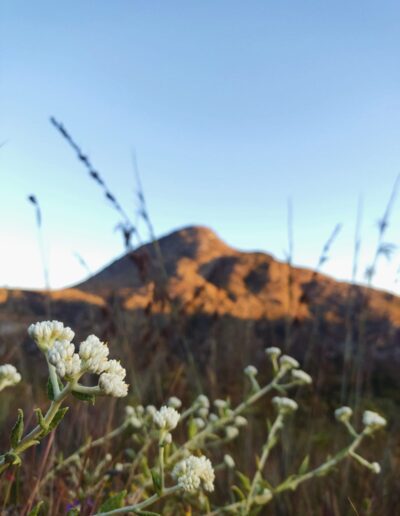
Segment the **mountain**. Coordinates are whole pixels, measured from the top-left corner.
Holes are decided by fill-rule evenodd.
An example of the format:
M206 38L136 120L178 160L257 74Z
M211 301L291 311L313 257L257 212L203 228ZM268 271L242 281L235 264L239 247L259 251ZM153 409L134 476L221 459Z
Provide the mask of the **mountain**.
M400 362L400 298L388 293L335 281L327 276L308 269L292 267L262 252L243 252L229 247L209 228L194 226L175 231L154 243L147 244L123 256L86 281L73 288L46 293L37 291L0 290L0 339L23 339L26 345L25 328L30 322L51 316L77 328L79 338L91 331L130 350L138 369L178 366L183 361L195 363L200 374L213 384L217 370L228 384L234 369L251 361L259 365L264 361L263 348L270 345L279 345L288 348L318 374L323 370L326 378L339 378L344 366L343 359L345 347L348 353L347 369L351 383L352 369L362 350L365 385L374 390L397 388L400 384L397 373Z

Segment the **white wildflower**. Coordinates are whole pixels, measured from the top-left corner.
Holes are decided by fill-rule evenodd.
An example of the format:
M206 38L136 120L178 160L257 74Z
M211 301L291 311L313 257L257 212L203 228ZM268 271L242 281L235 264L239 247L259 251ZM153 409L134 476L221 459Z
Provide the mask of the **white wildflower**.
M128 386L122 377L118 375L114 375L109 373L102 373L99 378L99 382L98 385L102 392L108 395L115 397L125 397L128 392Z
M374 461L371 465L371 469L374 474L380 474L381 470L381 467L379 463L375 462Z
M66 340L60 341L56 340L52 347L48 352L48 360L55 368L60 378L73 378L80 374L81 370L81 360L78 354L76 353L74 344Z
M231 455L227 454L225 454L224 457L224 462L226 466L230 469L234 469L235 467L235 462Z
M63 322L55 321L44 321L31 324L28 329L28 333L30 336L36 343L41 350L45 352L52 348L53 345L56 340L70 342L73 340L75 333L68 327L64 327Z
M122 472L124 468L123 464L118 462L118 463L115 464L115 471L120 472Z
M235 417L234 422L236 426L241 427L248 425L246 424L248 423L246 418L242 416L239 415Z
M153 419L155 423L161 430L165 430L170 431L176 428L178 424L180 418L180 414L172 407L162 406L160 410L156 411L154 415L153 414Z
M182 401L178 398L174 396L173 396L171 397L170 397L167 403L167 405L173 408L177 409L181 407L182 405Z
M345 422L349 421L352 416L353 412L351 408L347 406L343 406L335 410L334 414L336 419L337 420L341 422Z
M94 335L89 335L85 341L80 344L79 354L82 361L82 366L86 371L97 374L105 372L108 366L108 362L109 348L105 343L101 342L99 338ZM115 367L114 363L111 367Z
M121 365L119 361L113 359L106 362L104 372L105 372L114 376L118 376L122 379L124 379L126 375L126 370ZM139 407L136 408L136 409L137 413Z
M253 377L257 375L258 373L258 371L256 367L252 365L248 365L244 370L244 373L248 376Z
M281 349L277 347L269 347L265 349L266 354L272 359L274 357L276 358L280 356L281 354Z
M303 385L307 385L312 384L312 378L309 374L302 370L298 369L292 369L291 372L292 378L298 383Z
M153 405L147 405L145 409L145 410L152 418L154 415L157 411L156 407Z
M208 417L209 411L209 409L204 407L201 407L197 412L198 416L204 419Z
M219 420L219 418L217 414L212 413L209 415L209 419L211 422L215 422Z
M275 396L272 400L273 403L276 407L280 413L285 414L293 412L297 410L298 408L298 404L293 400L289 398L285 397L283 397Z
M9 364L5 364L0 366L0 391L7 387L15 385L21 381L21 375L13 365Z
M125 408L125 412L128 417L136 414L135 408L133 406L127 405Z
M208 408L210 407L210 402L207 396L206 396L202 394L200 395L199 395L196 401L201 407Z
M287 370L293 369L299 367L299 364L297 360L290 356L286 355L282 355L279 360L281 368Z
M207 491L214 491L214 486L215 474L211 462L204 456L197 457L192 455L175 465L172 474L177 481L179 486L185 491L193 493L202 487Z
M166 444L171 444L172 442L172 434L169 432L168 432L164 435L163 439L163 443Z
M224 400L220 399L216 399L215 401L214 399L214 406L219 409L223 409L227 407L228 405L228 403Z
M364 412L363 417L363 423L365 427L371 431L377 430L384 427L387 423L386 419L381 416L375 412L368 410Z
M225 429L227 439L233 439L237 437L239 433L239 429L233 426L227 426Z
M198 429L203 429L206 425L205 421L201 418L199 417L195 417L194 419L193 417L193 422Z

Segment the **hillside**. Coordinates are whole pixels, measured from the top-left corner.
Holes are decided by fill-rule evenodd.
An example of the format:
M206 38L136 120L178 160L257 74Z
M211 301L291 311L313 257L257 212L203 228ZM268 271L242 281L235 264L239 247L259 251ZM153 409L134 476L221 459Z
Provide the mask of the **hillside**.
M28 323L50 315L78 328L78 337L94 330L117 345L122 340L132 350L139 370L156 361L154 356L169 357L166 362L186 360L188 352L193 355L198 366L210 380L212 369L224 371L230 377L231 365L242 366L248 360L261 364L263 348L269 344L290 347L300 359L312 362L313 356L318 357L315 367L325 366L324 371L329 376L339 372L343 364L344 342L355 356L360 345L365 346L366 379L373 385L400 385L397 375L400 358L399 332L400 322L400 298L384 292L349 285L310 270L288 266L267 254L259 252L242 252L229 247L212 230L202 227L188 227L161 238L156 244L147 244L117 260L97 274L73 288L53 292L49 295L43 292L0 290L0 336L5 343L15 339L27 341L24 332Z

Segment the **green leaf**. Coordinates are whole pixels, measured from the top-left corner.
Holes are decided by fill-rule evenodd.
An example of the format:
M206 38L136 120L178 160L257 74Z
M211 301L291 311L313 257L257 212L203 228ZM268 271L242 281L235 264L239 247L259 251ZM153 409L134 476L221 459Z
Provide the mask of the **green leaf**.
M118 493L112 496L101 505L98 511L99 513L111 511L112 510L121 508L127 493L127 490L123 490Z
M242 501L246 499L246 497L245 495L239 487L235 485L234 484L231 488L234 493L236 496L238 501Z
M251 488L251 482L249 478L245 475L238 471L236 471L237 476L238 476L242 486L246 492L249 492Z
M46 432L48 428L48 426L45 421L44 417L40 408L35 408L34 411L36 415L38 422L39 425L44 432Z
M299 468L298 473L299 475L303 475L304 474L308 471L309 467L309 455L306 455L303 460Z
M74 391L72 391L72 395L76 398L82 401L85 401L91 403L93 406L95 403L95 396L92 394L87 394Z
M74 507L75 508L73 508L69 510L68 511L66 516L79 516L80 512L80 510Z
M9 452L5 454L5 461L6 463L19 466L22 462L20 456L15 453L11 452Z
M55 398L52 382L51 382L50 378L48 378L47 383L47 393L49 400L53 401Z
M44 503L45 502L41 501L29 512L28 516L39 516L40 512L41 509Z
M152 512L148 511L144 511L138 510L136 511L134 511L134 513L140 516L160 516L160 513Z
M24 451L30 447L40 444L40 441L38 440L31 440L29 441L28 441L22 445L19 445L18 452L20 453Z
M22 409L18 409L18 414L16 422L12 430L11 435L11 442L12 448L16 448L21 440L23 434L24 426L24 417Z
M64 407L59 409L55 415L49 425L48 433L49 432L50 432L56 428L60 423L69 409L69 407Z
M162 487L161 477L158 471L154 470L151 470L151 474L153 482L153 486L158 496L160 496L161 495Z
M196 434L198 430L198 429L192 417L189 422L188 429L188 436L189 440L193 438Z

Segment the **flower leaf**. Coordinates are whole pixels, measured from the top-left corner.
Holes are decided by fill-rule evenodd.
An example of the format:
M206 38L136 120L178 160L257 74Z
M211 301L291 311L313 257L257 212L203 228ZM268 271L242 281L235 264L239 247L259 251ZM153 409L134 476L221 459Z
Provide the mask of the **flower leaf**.
M82 401L85 401L91 403L93 406L95 403L95 397L93 394L89 394L73 391L72 390L72 395L76 398Z
M16 448L21 440L23 434L24 426L24 417L22 409L18 409L18 414L16 422L12 430L11 435L11 442L12 448Z
M121 508L127 493L127 490L123 490L118 493L112 496L101 505L98 511L99 513L111 511L112 510Z

